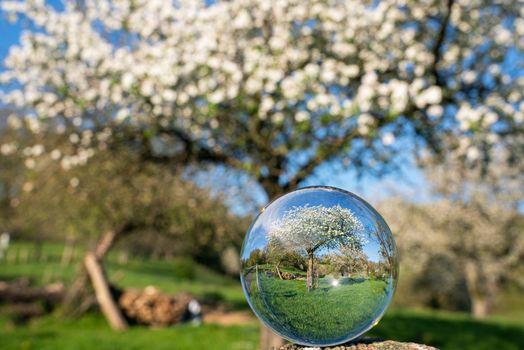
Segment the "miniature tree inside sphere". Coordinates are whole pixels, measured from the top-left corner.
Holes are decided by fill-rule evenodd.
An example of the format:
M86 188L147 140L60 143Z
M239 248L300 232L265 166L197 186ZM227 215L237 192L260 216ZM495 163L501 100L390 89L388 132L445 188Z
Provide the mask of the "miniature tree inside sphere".
M385 312L392 299L398 278L398 264L396 247L391 231L381 216L365 201L352 193L331 187L309 187L292 192L277 199L262 210L253 222L246 236L241 254L242 266L241 279L244 292L253 312L274 332L293 342L310 346L326 346L344 343L359 336L374 326Z

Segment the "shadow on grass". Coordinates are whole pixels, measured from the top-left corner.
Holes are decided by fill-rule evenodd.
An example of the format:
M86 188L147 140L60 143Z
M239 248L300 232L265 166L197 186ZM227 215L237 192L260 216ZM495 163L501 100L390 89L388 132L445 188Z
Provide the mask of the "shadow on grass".
M420 313L412 311L395 311L390 313L367 335L384 339L422 343L434 346L444 350L469 350L487 350L524 349L524 327L513 324L497 323L489 321L477 321L463 315L455 315L444 313L436 313L428 312Z

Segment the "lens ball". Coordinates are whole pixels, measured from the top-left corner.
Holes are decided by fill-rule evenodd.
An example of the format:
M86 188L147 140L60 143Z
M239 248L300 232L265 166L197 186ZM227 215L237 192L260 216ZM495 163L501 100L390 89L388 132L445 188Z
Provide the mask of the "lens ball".
M328 346L344 343L361 335L377 323L386 310L393 296L398 277L398 258L394 240L390 230L382 217L365 201L352 193L332 187L310 187L297 190L278 198L262 210L253 222L246 236L241 253L241 279L244 292L253 311L268 327L281 336L295 343L310 346Z

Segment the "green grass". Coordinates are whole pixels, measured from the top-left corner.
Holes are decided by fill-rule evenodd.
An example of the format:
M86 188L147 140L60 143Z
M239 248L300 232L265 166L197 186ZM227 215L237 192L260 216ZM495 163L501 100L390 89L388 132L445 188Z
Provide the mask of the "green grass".
M142 327L135 327L123 333L118 333L110 330L101 316L91 315L73 322L60 320L55 317L47 317L24 327L12 328L0 322L0 349L5 350L27 350L31 349L50 350L69 349L74 350L116 350L120 349L133 350L149 349L154 350L182 350L211 349L252 350L256 349L258 338L258 329L257 325L243 326L223 327L212 325L194 327L190 325L183 325L171 328L161 329L150 329Z
M367 335L388 339L429 344L444 350L513 350L524 349L524 319L519 322L492 320L480 321L472 319L468 314L452 312L413 310L391 310L378 325L370 331Z
M110 280L120 287L127 288L142 288L152 285L165 292L172 293L183 291L191 293L198 298L205 300L211 299L225 303L231 308L248 308L247 304L237 279L227 277L201 265L194 264L193 278L185 278L177 277L176 267L180 265L177 261L151 261L131 260L125 264L119 264L116 253L110 255L107 260L106 266ZM74 276L79 267L80 261L78 259L73 263L65 265L60 264L62 250L61 246L54 244L45 244L42 248L42 254L46 256L45 262L35 261L30 258L27 262L19 260L15 263L0 262L0 280L7 280L22 277L30 278L37 285L58 281L69 282ZM20 251L28 250L31 258L34 246L23 243L18 243L10 248Z
M272 324L278 332L296 339L301 339L309 344L335 343L345 339L351 334L355 335L366 329L376 320L372 317L378 317L388 296L387 283L379 280L359 280L345 279L336 287L331 286L328 279L321 279L317 289L307 292L305 280L281 280L275 277L267 277L266 273L260 272L257 283L255 272L251 281L252 301L259 314Z
M138 349L159 350L165 349L186 350L204 349L209 350L225 350L234 349L243 350L256 349L258 342L258 325L227 327L209 325L198 327L186 325L165 329L152 329L137 327L123 333L112 332L101 315L89 315L77 321L69 321L50 316L35 321L25 326L15 327L0 314L0 349L5 350L32 349L47 350L75 349L98 350ZM377 326L365 335L387 339L424 343L438 347L443 350L513 350L524 349L524 322L476 321L464 314L444 312L435 312L420 310L390 310Z
M258 342L258 327L256 323L232 327L208 325L197 327L183 325L165 329L150 329L136 326L124 333L112 332L100 314L90 314L79 320L69 320L53 315L32 321L28 324L15 326L0 309L0 350L33 349L51 350L74 349L116 350L121 349L144 349L159 350L163 349L186 350L204 349L209 350L243 350L256 349ZM492 349L509 350L524 349L524 300L520 291L514 290L500 303L498 315L485 321L474 320L466 314L447 312L436 312L424 310L390 310L377 326L365 335L403 341L419 342L436 346L444 350L475 350ZM195 264L193 278L178 278L172 269L178 265L168 261L147 262L134 260L125 265L118 264L117 253L109 256L108 270L111 277L119 286L137 288L154 285L167 292L173 292L181 290L189 291L201 298L213 297L235 308L244 309L248 307L239 284L235 279L224 277L207 268ZM60 245L44 244L43 251L47 256L47 263L29 261L25 263L0 264L0 280L10 278L29 277L37 284L59 279L71 280L77 265L60 266L62 249ZM32 249L32 245L16 243L14 249ZM295 292L305 287L294 285Z

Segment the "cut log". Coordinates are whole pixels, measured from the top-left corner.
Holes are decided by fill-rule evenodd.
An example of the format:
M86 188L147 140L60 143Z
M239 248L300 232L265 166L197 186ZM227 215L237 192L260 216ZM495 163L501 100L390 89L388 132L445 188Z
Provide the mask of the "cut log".
M84 261L84 265L93 285L95 292L96 298L101 310L113 330L124 330L128 328L128 325L113 298L109 284L107 283L107 279L102 266L97 258L96 254L91 252L86 254Z
M419 344L413 343L407 343L392 341L386 341L367 339L363 339L353 342L349 343L345 345L341 345L337 346L320 348L310 347L306 347L298 345L291 344L283 346L276 349L281 350L303 350L307 349L311 350L315 349L332 350L438 350L437 348L426 345Z
M61 302L64 296L64 286L60 283L49 284L49 285L42 287L32 287L25 281L6 282L0 281L0 302L19 303L28 303L40 301L43 301L50 305L55 305Z

